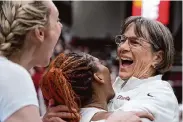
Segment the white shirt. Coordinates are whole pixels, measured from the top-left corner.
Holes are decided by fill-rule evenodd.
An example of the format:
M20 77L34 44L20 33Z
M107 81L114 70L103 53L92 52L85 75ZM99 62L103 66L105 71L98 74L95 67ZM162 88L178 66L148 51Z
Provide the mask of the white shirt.
M120 77L117 77L116 80L113 85L114 90L116 95L115 96L110 102L108 105L108 110L111 111L146 111L153 114L155 118L154 122L179 122L179 116L178 107L178 103L173 91L169 83L161 80L162 75L156 75L158 76L147 78L149 79L138 79L134 77L130 78L127 82L123 81ZM152 122L149 120L144 118L143 122Z
M80 122L91 122L89 121L94 122L105 122L105 120L93 121L91 121L92 118L96 113L101 112L107 112L105 110L97 108L91 107L89 108L81 108L80 112L81 116Z
M35 89L31 78L29 74L24 68L19 65L12 62L3 57L0 57L0 122L3 122L14 113L21 108L22 108L28 105L34 105L38 106L38 103Z

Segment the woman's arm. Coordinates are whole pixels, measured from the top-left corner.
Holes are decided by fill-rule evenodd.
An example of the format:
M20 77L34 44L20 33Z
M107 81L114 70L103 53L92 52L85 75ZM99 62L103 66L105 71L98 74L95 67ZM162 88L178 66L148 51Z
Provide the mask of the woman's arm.
M154 120L154 117L150 114L147 112L131 112L133 111L127 112L118 111L114 112L102 112L95 114L93 118L92 117L92 121L96 121L95 122L105 119L106 121L107 122L141 122L141 118L147 118L151 120Z
M6 122L42 122L41 118L40 117L38 107L34 105L28 105L30 106L26 106L20 109L14 113L9 117L4 121Z

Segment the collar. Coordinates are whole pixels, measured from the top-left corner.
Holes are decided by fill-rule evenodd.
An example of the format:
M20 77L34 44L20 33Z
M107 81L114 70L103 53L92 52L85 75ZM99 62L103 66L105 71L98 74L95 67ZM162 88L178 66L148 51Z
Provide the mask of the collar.
M7 61L7 58L3 56L0 55L0 60L5 60L6 59Z
M115 91L116 92L121 91L122 88L123 91L127 91L135 88L142 84L153 81L157 80L161 80L162 79L162 75L158 75L144 79L139 79L135 77L132 76L131 78L126 81L123 80L118 76L115 81L113 85L113 87Z

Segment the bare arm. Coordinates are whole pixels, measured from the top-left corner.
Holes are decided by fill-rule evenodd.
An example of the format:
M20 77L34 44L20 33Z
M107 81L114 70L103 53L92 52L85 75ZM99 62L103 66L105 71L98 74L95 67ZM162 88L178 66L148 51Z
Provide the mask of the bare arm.
M127 112L118 111L114 112L113 111L113 115L112 113L107 119L106 122L143 122L141 118L146 118L145 120L153 121L154 119L153 115L152 115L147 112L133 112L131 111Z
M141 119L142 118L147 118L151 120L155 119L154 118L152 115L147 112L127 112L118 111L114 112L102 112L98 113L93 116L92 121L96 121L96 122L100 120L104 120L105 118L106 122L142 122Z
M42 122L41 118L40 117L38 107L33 105L28 105L30 106L26 106L20 109L13 114L4 121L6 122Z

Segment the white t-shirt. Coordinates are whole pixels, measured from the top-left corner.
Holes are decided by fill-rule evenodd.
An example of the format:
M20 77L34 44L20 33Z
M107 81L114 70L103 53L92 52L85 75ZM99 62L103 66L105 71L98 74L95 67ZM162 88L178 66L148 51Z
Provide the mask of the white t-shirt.
M38 103L35 89L31 78L29 74L26 69L25 69L19 65L12 62L3 57L0 57L0 122L3 122L14 113L18 110L28 105L34 105L38 106Z
M145 111L153 114L155 118L156 119L152 122L179 122L179 114L178 103L173 91L169 83L161 80L162 75L156 75L158 76L151 77L147 79L138 79L134 77L130 78L125 85L125 82L119 77L117 77L115 83L114 81L113 87L115 92L115 96L110 102L108 105L108 110L111 111ZM144 119L143 118L143 122L151 122L150 120Z
M97 108L91 107L89 108L81 108L80 113L82 117L81 116L80 122L105 122L105 120L93 121L91 121L92 118L96 113L101 112L107 112L105 110Z

